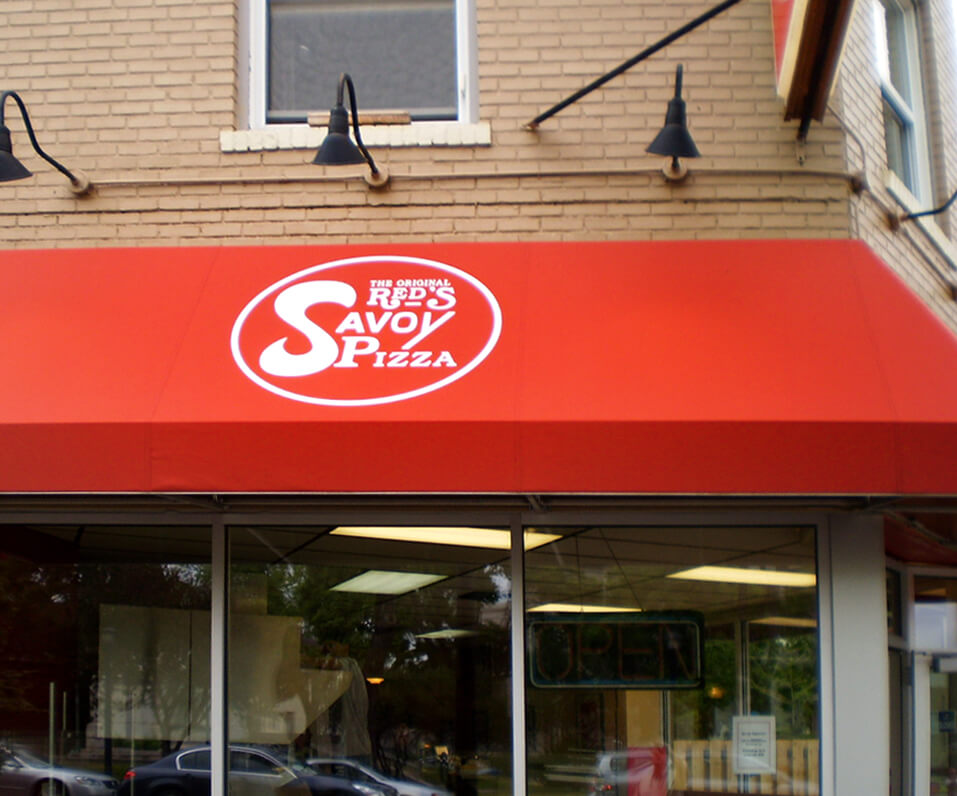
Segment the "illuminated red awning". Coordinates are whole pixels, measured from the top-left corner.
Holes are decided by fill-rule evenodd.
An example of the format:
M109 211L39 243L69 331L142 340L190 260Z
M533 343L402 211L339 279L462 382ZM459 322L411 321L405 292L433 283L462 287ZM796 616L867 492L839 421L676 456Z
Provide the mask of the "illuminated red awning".
M0 373L0 492L533 492L753 494L957 494L957 340L863 244L846 241L724 241L649 243L513 243L338 247L206 248L0 252ZM287 321L276 315L280 293Z

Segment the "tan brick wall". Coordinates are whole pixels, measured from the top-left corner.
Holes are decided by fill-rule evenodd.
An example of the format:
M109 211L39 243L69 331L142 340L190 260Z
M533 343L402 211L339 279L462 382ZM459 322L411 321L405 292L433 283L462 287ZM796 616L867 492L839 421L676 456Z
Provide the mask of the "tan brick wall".
M0 88L19 90L27 102L42 145L65 164L85 170L98 186L92 197L74 199L62 177L31 154L16 108L5 107L17 154L36 174L31 180L3 185L0 246L25 247L341 243L377 241L844 237L858 234L882 252L957 327L957 318L927 258L949 268L915 229L891 235L874 199L889 205L878 175L883 158L878 96L867 70L867 21L858 10L835 101L841 115L863 142L874 196L850 197L846 173L860 171L862 158L833 115L813 126L802 161L795 145L796 123L782 121L783 104L775 89L770 2L747 0L543 124L536 134L521 128L532 117L710 6L687 0L665 3L600 0L477 0L481 119L491 124L491 146L375 148L374 155L394 175L390 190L372 193L359 178L312 166L309 149L222 153L218 133L237 127L240 0L6 0L0 35ZM668 184L660 175L662 159L643 152L662 124L677 64L683 62L690 129L703 155L683 184ZM939 162L942 185L956 173L952 146ZM940 114L941 135L954 130L953 103ZM934 55L942 64L953 58L952 50ZM946 1L928 0L938 16Z
M883 132L881 94L873 56L874 35L871 0L861 0L856 7L832 104L850 132L844 139L848 170L863 175L869 190L851 201L851 233L864 240L888 262L928 304L932 306L953 328L957 328L957 308L948 285L955 269L916 221L905 222L896 232L888 222L888 214L897 215L908 212L885 187L887 164ZM926 34L933 28L933 42L925 35L922 55L932 151L935 155L935 192L939 198L957 189L957 177L952 168L957 153L957 121L952 100L945 102L939 92L948 91L956 97L953 24L949 0L926 0L920 4L921 22ZM945 232L953 226L954 210L935 220Z

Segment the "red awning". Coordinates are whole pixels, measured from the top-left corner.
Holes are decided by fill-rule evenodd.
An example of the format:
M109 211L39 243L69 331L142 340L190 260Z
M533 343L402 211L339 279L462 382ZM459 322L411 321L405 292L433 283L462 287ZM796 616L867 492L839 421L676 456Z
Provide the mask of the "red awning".
M513 243L340 247L204 248L0 252L0 373L0 492L533 492L748 494L957 494L957 340L863 244L846 241L731 241L648 243Z

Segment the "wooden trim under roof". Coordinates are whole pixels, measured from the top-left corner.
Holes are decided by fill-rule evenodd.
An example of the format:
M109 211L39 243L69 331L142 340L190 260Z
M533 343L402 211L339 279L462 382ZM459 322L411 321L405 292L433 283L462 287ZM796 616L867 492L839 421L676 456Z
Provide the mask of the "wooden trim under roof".
M789 86L782 85L782 92L786 91L785 120L801 119L804 134L812 119L819 121L823 118L829 94L833 83L854 5L854 0L808 0L801 8L803 19L797 7L791 21L791 26L801 24L801 34Z

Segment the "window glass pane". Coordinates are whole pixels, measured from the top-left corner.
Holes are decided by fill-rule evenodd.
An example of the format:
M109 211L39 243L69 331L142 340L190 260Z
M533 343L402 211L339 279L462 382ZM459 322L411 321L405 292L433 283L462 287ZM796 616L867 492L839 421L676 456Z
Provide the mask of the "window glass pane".
M126 771L207 739L209 735L210 538L208 528L35 527L4 531L0 538L0 738L7 752L2 774L4 793L34 796L41 779L54 778L70 796L108 796L115 793ZM145 778L137 788L137 795L149 796Z
M417 119L456 119L456 83L455 20L454 0L272 0L270 7L269 50L269 121L303 121L310 110L326 111L334 105L339 73L348 72L355 83L359 111L378 109L407 110Z
M818 648L814 532L808 528L673 528L609 527L562 531L563 538L527 552L526 587L526 636L529 658L527 737L530 794L607 792L622 796L671 792L818 793ZM745 726L758 741L748 756L742 739Z
M887 38L887 25L885 5L879 0L873 0L872 7L875 36L874 37L876 66L878 74L882 81L890 82L890 59Z
M931 576L915 576L914 581L914 591L915 647L921 650L944 651L957 651L957 580Z
M491 539L476 529L445 529L431 542L407 540L415 529L352 528L236 528L231 528L229 706L231 744L266 750L286 766L292 777L315 793L322 782L315 777L329 777L322 789L362 784L366 796L393 796L419 782L431 793L511 792L511 751L509 619L511 586L507 529L496 529ZM229 777L235 791L240 769L234 764ZM393 538L372 538L381 532Z
M912 103L912 95L911 78L909 72L909 56L905 14L894 2L888 2L884 7L885 32L888 69L888 77L891 83L907 104Z
M884 122L888 167L912 192L916 193L917 188L915 176L912 136L910 128L894 111L885 99L884 106Z

